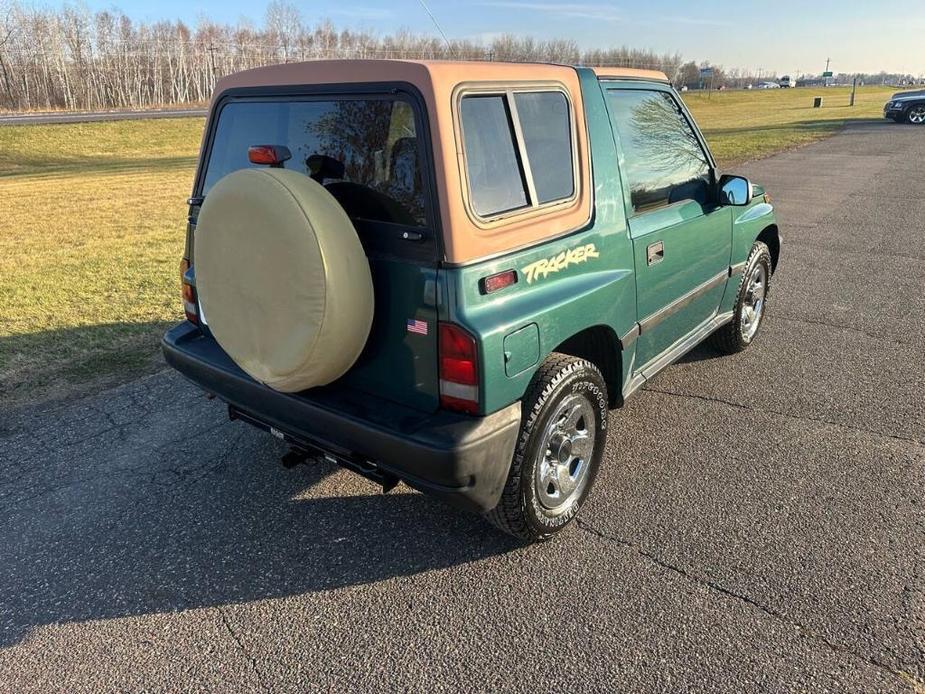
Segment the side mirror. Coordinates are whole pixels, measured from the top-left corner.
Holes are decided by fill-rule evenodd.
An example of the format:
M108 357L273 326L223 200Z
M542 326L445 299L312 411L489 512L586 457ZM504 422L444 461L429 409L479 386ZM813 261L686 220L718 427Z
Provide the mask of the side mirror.
M721 205L742 206L749 204L752 199L752 186L748 179L740 176L730 175L723 175L719 182L719 201Z

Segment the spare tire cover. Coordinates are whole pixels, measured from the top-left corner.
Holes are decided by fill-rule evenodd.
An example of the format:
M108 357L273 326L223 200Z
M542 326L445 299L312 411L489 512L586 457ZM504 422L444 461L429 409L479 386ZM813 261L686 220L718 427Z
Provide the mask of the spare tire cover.
M194 254L197 291L205 320L218 343L247 374L270 387L283 392L294 392L335 381L353 365L366 343L371 326L374 302L369 265L352 223L335 199L319 184L303 174L283 169L242 169L224 177L207 193L196 223Z

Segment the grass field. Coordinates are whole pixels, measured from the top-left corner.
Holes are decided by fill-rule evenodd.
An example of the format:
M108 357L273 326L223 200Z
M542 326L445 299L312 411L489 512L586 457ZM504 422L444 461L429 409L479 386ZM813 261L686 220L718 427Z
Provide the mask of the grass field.
M36 126L0 126L0 197L4 202L0 223L0 407L73 395L143 373L159 366L159 339L165 327L181 318L177 268L183 245L186 207L203 122L201 118ZM684 95L723 167L810 142L835 132L847 119L879 117L882 105L893 89L865 88L859 91L858 106L847 108L848 90L778 90ZM825 109L811 109L813 95L825 97Z
M854 108L849 106L850 88L806 88L703 93L689 92L682 95L704 132L714 154L721 166L730 166L743 161L765 157L779 151L807 144L832 134L843 126L846 121L869 118L882 118L882 106L897 89L888 87L859 87ZM823 96L823 109L811 108L814 96Z

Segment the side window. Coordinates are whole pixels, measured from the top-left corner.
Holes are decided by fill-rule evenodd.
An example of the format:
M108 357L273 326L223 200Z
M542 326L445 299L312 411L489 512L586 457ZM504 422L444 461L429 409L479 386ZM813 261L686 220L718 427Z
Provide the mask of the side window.
M514 98L527 154L539 204L570 198L575 190L574 172L572 166L572 145L568 103L563 93L555 91L543 92L527 92L515 93Z
M656 91L614 89L607 92L611 119L621 141L625 162L624 174L630 185L632 205L636 213L642 213L684 200L692 200L706 205L711 178L711 167L696 135L672 96L668 92Z
M504 95L464 97L461 104L461 116L465 137L466 160L471 202L474 210L479 216L484 217L517 209L527 205L527 194L518 157L516 153L510 116Z
M576 191L574 157L575 145L569 103L564 93L557 90L529 91L506 90L502 93L472 94L463 96L460 106L460 118L471 209L480 217L489 218L571 199Z

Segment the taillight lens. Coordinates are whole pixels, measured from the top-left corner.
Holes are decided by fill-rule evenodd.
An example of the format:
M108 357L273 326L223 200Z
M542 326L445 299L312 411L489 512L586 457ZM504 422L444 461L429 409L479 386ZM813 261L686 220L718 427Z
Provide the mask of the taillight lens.
M190 268L190 264L189 260L184 258L180 264L180 273L181 289L184 311L187 320L195 324L199 324L198 309L198 305L195 288L187 282L186 273Z
M503 289L516 283L517 279L516 271L512 269L506 271L482 278L480 285L481 294L488 294Z
M281 167L283 163L291 158L291 152L287 147L280 145L253 145L248 148L248 158L251 163L261 165L268 165L272 167Z
M478 412L478 354L476 339L460 327L449 323L439 323L439 375L440 403L443 408L474 414Z

